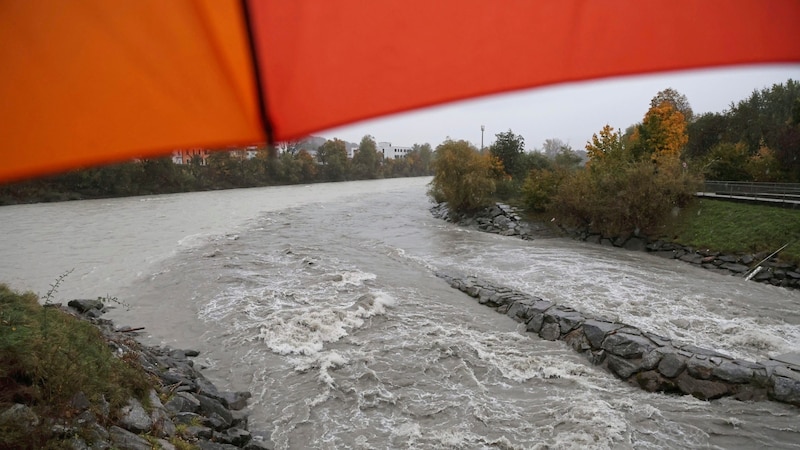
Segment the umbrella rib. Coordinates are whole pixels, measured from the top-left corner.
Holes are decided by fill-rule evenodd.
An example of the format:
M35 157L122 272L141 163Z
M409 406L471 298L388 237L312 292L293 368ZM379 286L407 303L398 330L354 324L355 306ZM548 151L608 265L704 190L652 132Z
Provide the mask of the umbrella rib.
M248 38L249 48L253 65L253 70L256 86L258 98L259 114L263 129L266 135L268 145L272 146L275 144L272 121L268 113L265 83L261 75L261 68L256 47L254 26L250 19L251 18L248 0L241 0L242 7Z

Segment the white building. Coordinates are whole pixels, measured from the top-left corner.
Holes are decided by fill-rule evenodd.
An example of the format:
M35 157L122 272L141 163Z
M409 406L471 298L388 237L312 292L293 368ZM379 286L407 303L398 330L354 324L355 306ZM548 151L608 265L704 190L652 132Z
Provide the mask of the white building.
M406 157L411 151L411 147L394 146L389 142L379 142L377 150L379 154L382 154L383 158L388 159L398 159Z

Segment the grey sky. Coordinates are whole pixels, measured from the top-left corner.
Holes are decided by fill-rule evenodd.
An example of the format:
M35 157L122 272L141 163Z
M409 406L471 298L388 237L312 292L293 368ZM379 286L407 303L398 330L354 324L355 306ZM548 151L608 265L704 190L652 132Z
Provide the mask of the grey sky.
M467 140L480 147L481 135L480 126L485 125L484 145L488 146L495 140L495 134L510 130L525 137L527 150L541 147L545 139L558 138L577 149L584 147L587 141L607 123L614 127L623 129L642 120L652 98L661 90L672 87L687 97L695 113L720 112L728 108L730 104L746 98L754 91L791 79L800 80L800 64L788 65L768 65L675 72L663 74L614 78L605 80L565 84L481 98L400 114L316 133L327 138L337 138L356 143L366 134L374 136L377 141L388 141L401 146L409 146L415 143L430 143L434 148L448 137Z

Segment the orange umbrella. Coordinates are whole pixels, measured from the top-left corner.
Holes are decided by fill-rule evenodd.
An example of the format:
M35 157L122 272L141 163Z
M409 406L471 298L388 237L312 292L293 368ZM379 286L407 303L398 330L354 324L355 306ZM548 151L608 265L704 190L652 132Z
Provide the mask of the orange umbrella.
M800 3L796 0L653 0L558 1L398 0L362 1L352 0L2 0L0 10L0 182L89 165L168 153L176 148L217 148L296 139L320 130L368 118L471 97L562 82L649 72L738 64L800 61Z

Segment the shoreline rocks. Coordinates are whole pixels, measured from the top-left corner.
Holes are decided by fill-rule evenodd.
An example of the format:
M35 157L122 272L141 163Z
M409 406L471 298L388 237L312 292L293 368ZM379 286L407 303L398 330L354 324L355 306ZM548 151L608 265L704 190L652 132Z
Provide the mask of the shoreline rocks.
M604 367L616 376L647 391L684 394L707 400L730 396L740 400L754 401L767 399L800 406L800 365L773 359L755 362L736 359L717 351L678 343L627 324L615 322L601 317L590 317L567 306L557 304L528 294L472 277L460 277L452 274L436 273L439 277L479 302L524 324L528 332L534 333L543 339L564 341L577 352L584 354L593 365Z
M744 277L751 275L749 279L753 281L791 289L800 289L800 266L784 262L774 257L768 259L769 253L747 254L725 254L707 249L697 249L692 247L636 235L620 236L607 236L583 230L561 228L565 234L580 241L649 253L662 258L675 259L722 274ZM516 208L500 203L470 215L452 213L446 203L439 203L429 209L434 217L467 227L476 226L478 230L508 236L517 236L526 240L531 240L537 237L553 236L553 232L541 225L528 223L521 218Z
M86 397L81 392L71 401L78 414L72 422L56 425L61 428L57 435L64 437L73 436L69 442L72 449L150 449L154 448L171 449L176 447L168 440L176 438L203 450L243 449L250 450L263 450L275 448L267 433L250 431L248 427L248 415L243 411L252 393L221 391L196 368L191 358L199 355L198 351L146 346L136 340L136 329L124 328L116 329L110 320L99 318L105 311L103 303L96 300L72 300L64 310L83 320L87 320L100 329L112 351L119 357L134 358L139 364L156 382L144 403L132 397L119 413L119 418L109 427L100 424L109 422L108 404L103 409L102 417L98 417ZM88 430L82 434L80 438L77 430Z

